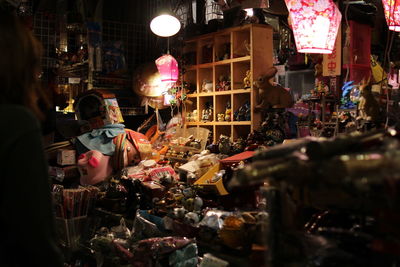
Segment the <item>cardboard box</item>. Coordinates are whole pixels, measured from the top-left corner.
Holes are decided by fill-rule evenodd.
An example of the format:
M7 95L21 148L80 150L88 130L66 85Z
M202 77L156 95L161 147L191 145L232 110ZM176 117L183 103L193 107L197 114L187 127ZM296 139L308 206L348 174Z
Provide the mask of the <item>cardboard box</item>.
M75 165L76 163L76 152L75 150L67 149L59 149L57 152L57 164L62 166L71 165Z

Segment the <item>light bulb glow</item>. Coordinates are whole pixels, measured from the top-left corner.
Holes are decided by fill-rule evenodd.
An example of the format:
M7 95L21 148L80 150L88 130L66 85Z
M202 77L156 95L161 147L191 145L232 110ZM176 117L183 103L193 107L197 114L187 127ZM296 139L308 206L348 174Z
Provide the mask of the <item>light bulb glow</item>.
M165 14L158 16L153 19L150 24L150 27L153 33L159 36L164 37L169 37L174 35L180 30L181 26L181 24L177 18L173 16Z

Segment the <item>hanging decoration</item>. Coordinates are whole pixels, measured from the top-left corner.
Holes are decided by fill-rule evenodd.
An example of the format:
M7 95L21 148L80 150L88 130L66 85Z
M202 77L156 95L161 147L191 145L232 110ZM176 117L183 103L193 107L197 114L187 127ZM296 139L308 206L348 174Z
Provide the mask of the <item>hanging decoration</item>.
M332 0L304 0L300 1L296 0L285 0L285 2L289 11L289 21L292 27L295 39L296 46L299 53L315 53L328 54L332 53L342 16L339 10Z
M384 12L387 24L390 30L398 32L400 32L400 1L398 0L382 0L383 5L384 9Z
M178 79L179 72L177 60L172 56L168 54L162 56L155 61L157 68L160 74L161 82L166 85L167 88L171 88L175 84Z

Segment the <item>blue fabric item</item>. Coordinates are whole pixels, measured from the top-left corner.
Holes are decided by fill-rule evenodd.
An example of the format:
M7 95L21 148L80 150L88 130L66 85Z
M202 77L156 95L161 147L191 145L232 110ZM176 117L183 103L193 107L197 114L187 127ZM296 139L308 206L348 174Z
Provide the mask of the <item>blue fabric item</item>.
M117 135L125 132L125 125L121 124L110 124L98 129L95 129L88 133L83 134L77 137L81 144L85 146L89 150L95 150L99 151L105 155L112 156L115 151L115 145L113 142L113 140Z

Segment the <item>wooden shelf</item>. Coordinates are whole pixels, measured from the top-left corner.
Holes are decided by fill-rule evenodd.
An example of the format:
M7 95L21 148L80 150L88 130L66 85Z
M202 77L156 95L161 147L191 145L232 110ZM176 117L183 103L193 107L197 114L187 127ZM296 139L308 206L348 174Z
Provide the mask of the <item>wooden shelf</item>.
M228 125L226 126L235 125L251 125L251 121L232 121L214 122L205 122L202 121L198 122L188 122L184 123L187 125L194 126L200 125L198 126L205 125Z
M248 89L238 89L232 90L232 93L235 94L249 94L251 93L251 89L250 88Z
M214 92L214 95L227 95L232 94L232 90L227 90L225 91L218 91Z
M240 137L245 138L252 131L258 128L261 123L261 112L255 112L254 107L259 100L258 95L253 89L253 79L262 75L264 71L273 65L273 30L271 26L255 24L250 24L226 29L220 31L192 38L185 41L187 47L186 51L196 54L196 58L195 62L199 63L209 59L213 62L208 63L203 63L186 67L187 71L184 75L184 81L196 86L196 92L186 95L194 104L185 106L184 115L192 116L193 111L197 110L198 118L201 118L202 111L206 106L211 105L213 109L212 122L186 122L185 125L192 127L206 127L213 131L213 140L215 143L221 134L228 135L233 139ZM227 103L230 103L232 114L245 104L249 103L251 112L251 121L217 121L217 114L225 114ZM230 77L231 89L226 91L201 92L203 81L211 82L213 90L216 90L220 76ZM250 71L251 76L250 83L252 88L244 89L243 81L246 76L247 71ZM215 60L219 58L229 58L222 60Z

